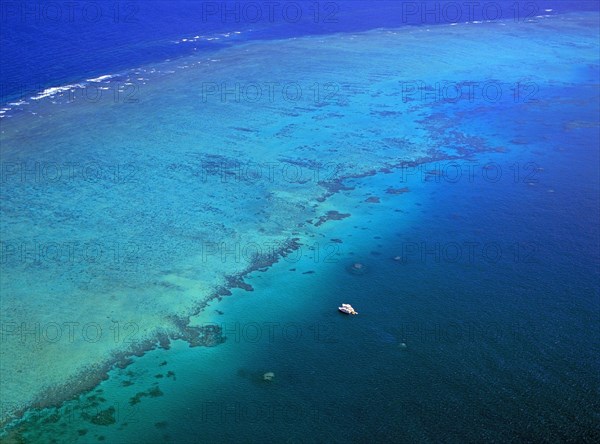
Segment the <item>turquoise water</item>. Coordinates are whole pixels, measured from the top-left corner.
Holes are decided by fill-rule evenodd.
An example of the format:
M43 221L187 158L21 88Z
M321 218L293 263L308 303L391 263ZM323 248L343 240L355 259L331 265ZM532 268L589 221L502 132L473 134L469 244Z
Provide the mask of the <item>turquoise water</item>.
M2 386L4 419L26 412L23 420L5 428L5 440L32 442L366 442L595 441L598 431L598 186L598 15L581 13L544 18L534 23L486 23L373 31L248 44L131 71L98 83L111 95L84 99L81 89L23 105L2 117ZM455 101L432 96L438 82L489 85ZM360 315L346 318L335 311L340 302L352 303ZM258 99L251 92L267 82L279 82ZM273 382L262 379L265 372L275 373ZM295 247L280 255L293 238Z

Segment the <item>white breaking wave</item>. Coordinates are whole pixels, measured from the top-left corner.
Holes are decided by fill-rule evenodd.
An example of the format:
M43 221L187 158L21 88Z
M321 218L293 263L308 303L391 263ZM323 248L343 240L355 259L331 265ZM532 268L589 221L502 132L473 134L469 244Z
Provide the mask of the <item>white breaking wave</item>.
M83 88L86 86L83 84L74 84L70 85L55 87L48 88L39 94L30 98L33 100L40 100L46 97L50 97L63 92L74 90L78 88Z
M209 41L218 40L222 37L228 38L234 35L238 35L242 34L242 31L232 31L234 32L223 33L211 36L207 36L197 35L193 37L189 37L183 38L174 42L175 44L186 43L191 43L201 41Z
M88 79L85 81L97 83L106 80L107 80L117 76L115 75L103 75L96 78Z

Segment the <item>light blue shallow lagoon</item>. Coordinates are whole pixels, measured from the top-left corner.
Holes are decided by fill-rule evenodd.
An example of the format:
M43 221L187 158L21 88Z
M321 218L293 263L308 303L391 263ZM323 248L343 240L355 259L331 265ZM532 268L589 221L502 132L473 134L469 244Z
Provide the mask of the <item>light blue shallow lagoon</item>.
M599 330L600 111L599 12L541 13L532 20L483 20L415 26L394 26L250 39L154 61L135 59L135 65L68 80L67 87L45 82L37 94L7 100L0 115L1 183L1 347L2 443L427 442L595 442L600 439ZM181 31L176 45L207 40ZM341 303L351 303L359 315L339 314Z

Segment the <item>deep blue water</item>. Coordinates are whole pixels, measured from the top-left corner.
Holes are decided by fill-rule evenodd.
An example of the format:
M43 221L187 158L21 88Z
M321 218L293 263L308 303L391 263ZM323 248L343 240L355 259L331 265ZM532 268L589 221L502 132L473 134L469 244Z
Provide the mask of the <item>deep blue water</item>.
M486 8L484 3L469 7L460 2L432 1L407 2L387 0L365 1L360 0L276 2L231 1L227 2L177 1L150 0L146 1L110 1L82 2L72 6L67 2L42 2L2 0L0 12L0 62L0 104L52 87L59 86L192 53L194 49L211 51L223 46L254 39L277 39L308 35L361 31L383 27L416 26L490 19L516 20L523 21L545 13L544 9L553 9L552 14L580 10L598 10L596 1L568 1L546 0L534 2L506 0L496 1ZM197 35L209 36L241 30L242 35L226 43L205 42L192 45L175 45L173 41Z

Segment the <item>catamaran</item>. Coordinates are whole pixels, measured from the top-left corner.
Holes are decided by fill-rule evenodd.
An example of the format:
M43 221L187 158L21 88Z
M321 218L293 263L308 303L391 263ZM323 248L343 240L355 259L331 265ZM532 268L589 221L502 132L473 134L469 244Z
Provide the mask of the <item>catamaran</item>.
M350 304L343 304L337 309L341 312L347 314L355 315L358 314Z

